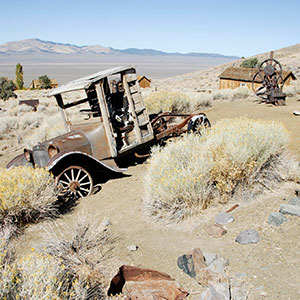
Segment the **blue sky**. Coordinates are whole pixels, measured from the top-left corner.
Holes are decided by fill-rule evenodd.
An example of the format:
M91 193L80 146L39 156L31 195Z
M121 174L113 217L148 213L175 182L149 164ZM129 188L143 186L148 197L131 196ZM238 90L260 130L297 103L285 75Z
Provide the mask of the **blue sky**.
M99 44L115 48L122 49L133 47L138 48L150 48L170 52L211 52L229 55L248 56L300 43L300 0L294 0L252 1L214 0L203 1L189 0L182 1L176 0L150 0L146 1L138 0L110 0L105 1L99 0L53 0L49 1L43 0L0 0L0 23L1 29L0 44L7 42L31 38L39 38L43 40L80 45L86 45Z

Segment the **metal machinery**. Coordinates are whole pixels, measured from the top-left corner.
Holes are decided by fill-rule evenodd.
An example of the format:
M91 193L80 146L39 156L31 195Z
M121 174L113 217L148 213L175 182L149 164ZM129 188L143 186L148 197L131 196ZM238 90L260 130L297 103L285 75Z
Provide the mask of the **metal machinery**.
M264 61L260 64L258 72L254 76L252 80L252 88L255 94L263 100L263 102L270 103L276 105L285 105L285 101L286 95L282 91L283 86L284 82L282 75L282 66L278 61L273 58L273 52L271 52L270 58Z

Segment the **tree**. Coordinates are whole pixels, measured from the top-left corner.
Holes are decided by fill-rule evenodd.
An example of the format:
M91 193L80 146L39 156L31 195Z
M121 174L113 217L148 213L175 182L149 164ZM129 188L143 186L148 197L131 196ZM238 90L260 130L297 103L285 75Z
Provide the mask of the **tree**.
M254 68L258 67L259 63L257 58L255 57L256 58L252 58L244 60L241 64L240 67L247 68Z
M40 76L38 79L40 84L40 88L43 89L47 89L51 88L51 81L47 75L42 75L44 76Z
M7 78L3 77L1 77L0 80L0 99L6 100L12 97L16 98L18 96L14 93L15 87L16 89L15 85L12 80L8 80Z
M21 64L19 62L16 66L16 85L17 89L23 89L24 85L23 74L23 68Z

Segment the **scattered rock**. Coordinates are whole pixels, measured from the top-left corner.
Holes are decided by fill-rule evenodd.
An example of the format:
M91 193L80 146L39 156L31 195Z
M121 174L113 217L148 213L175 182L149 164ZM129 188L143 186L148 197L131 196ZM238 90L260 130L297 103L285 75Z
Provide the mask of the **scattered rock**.
M239 243L240 244L244 244L242 245L253 243L257 243L261 240L260 239L259 235L256 230L250 229L251 230L247 230L240 232L240 234L236 237L235 241Z
M196 273L196 278L195 278L200 285L204 286L208 286L209 284L213 284L222 282L226 281L227 277L219 273L214 272L207 267L205 268L199 269Z
M197 276L198 273L202 271L200 270L207 267L207 265L205 262L205 259L202 252L200 248L195 248L192 253L192 255L194 266L195 271Z
M119 271L114 277L111 281L110 286L108 292L108 296L114 296L122 293L130 299L149 300L155 299L178 300L185 299L188 295L188 293L178 286L174 279L172 279L169 275L154 270L137 268L132 266L122 266Z
M297 197L300 197L300 189L296 189L298 190L295 190L295 193Z
M179 257L178 256L177 264L179 268L183 270L183 272L184 272L190 276L190 277L195 278L196 276L195 268L194 267L193 256L190 254L186 254Z
M105 217L102 222L101 224L103 227L107 227L113 224L111 222L107 217Z
M288 203L289 205L293 205L300 206L300 197L295 197L291 199Z
M209 266L214 260L218 258L217 254L208 252L203 252L204 257L206 265Z
M215 218L216 223L222 225L224 225L230 223L234 221L234 217L228 213L224 212L222 212L218 214Z
M283 223L289 220L281 213L279 212L273 212L271 213L270 214L268 219L268 223L272 225L279 226Z
M214 260L208 267L208 269L215 273L219 273L223 275L225 275L225 267L227 264L226 260L222 258L218 258Z
M136 245L131 245L127 247L128 251L130 252L137 251L139 247Z
M211 285L201 294L199 300L229 300L231 299L229 285L226 283L218 283L220 284Z
M287 204L281 204L280 207L280 212L284 214L287 214L296 216L300 216L300 206Z
M226 234L227 231L226 230L222 225L218 224L211 224L209 225L208 225L207 229L206 229L209 236L211 236L217 238L222 236Z

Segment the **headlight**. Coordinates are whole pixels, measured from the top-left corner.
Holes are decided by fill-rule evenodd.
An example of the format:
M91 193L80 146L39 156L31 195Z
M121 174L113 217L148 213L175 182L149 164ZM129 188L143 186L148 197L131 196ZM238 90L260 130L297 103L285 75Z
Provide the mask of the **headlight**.
M59 151L59 149L54 145L49 145L48 149L48 153L49 157L50 158L54 157Z
M24 154L25 158L28 162L32 162L33 161L32 152L31 150L25 149L24 150Z

